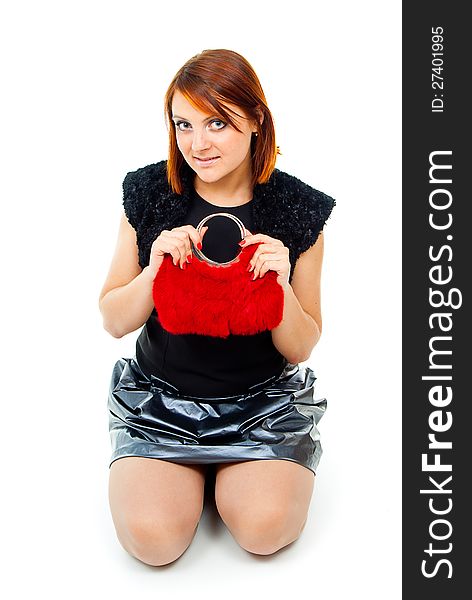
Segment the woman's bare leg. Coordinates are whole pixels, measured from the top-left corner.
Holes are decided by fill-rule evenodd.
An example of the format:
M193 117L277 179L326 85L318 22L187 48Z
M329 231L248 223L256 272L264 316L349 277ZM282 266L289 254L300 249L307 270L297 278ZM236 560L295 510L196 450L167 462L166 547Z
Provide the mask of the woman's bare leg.
M184 465L158 459L137 457L124 457L113 462L110 468L109 483L109 499L111 512L118 539L125 550L144 563L154 566L160 566L170 563L182 555L194 537L203 509L206 465Z
M257 554L271 554L294 541L299 537L305 525L314 486L314 472L291 460L256 460L218 465L216 471L215 500L218 511L222 519L239 545L248 551Z

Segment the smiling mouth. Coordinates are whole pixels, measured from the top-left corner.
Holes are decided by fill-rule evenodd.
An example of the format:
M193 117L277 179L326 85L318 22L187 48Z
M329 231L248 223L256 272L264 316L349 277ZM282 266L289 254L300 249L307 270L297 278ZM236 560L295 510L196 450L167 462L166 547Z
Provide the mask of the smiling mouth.
M194 157L195 162L202 168L208 168L213 165L218 161L220 157L216 156L217 157L214 157L203 159L196 157Z

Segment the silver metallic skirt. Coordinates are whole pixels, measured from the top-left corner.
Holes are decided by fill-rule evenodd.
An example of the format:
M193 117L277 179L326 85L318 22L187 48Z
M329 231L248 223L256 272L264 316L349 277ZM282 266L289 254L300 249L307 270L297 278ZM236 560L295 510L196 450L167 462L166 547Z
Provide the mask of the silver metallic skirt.
M316 399L314 394L316 377L308 366L288 364L281 374L251 387L244 394L211 398L185 395L169 383L153 376L149 378L143 373L135 358L120 358L114 366L108 395L109 430L112 449L110 465L117 459L132 456L154 458L188 464L207 464L266 459L282 459L296 462L315 472L322 454L319 432L316 426L326 410L326 398Z

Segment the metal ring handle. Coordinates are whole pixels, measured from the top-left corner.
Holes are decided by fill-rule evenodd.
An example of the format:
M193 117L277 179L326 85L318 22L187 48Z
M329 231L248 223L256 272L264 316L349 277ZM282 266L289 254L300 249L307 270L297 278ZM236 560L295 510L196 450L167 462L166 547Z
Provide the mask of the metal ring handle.
M234 221L237 225L240 231L241 239L244 239L245 235L245 228L243 223L239 218L232 214L223 212L214 213L207 216L202 219L196 228L199 233L207 221L214 217L218 216L222 216L227 217ZM220 262L214 261L204 255L202 251L197 248L192 242L193 251L199 259L204 261L212 265L218 265L218 266L231 264L237 261L239 257L239 253L234 259L226 262Z

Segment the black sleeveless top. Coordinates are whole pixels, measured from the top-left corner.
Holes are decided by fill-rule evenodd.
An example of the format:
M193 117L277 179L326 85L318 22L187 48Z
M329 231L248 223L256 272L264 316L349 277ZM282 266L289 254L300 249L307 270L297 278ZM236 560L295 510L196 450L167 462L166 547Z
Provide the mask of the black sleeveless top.
M148 377L152 374L169 382L185 394L204 396L233 395L243 393L251 386L281 373L288 360L274 347L270 330L253 335L229 335L226 339L195 334L175 335L165 331L159 323L155 307L136 341L136 358L142 370ZM203 251L208 258L221 262L232 260L240 250L238 243L241 238L238 227L232 220L222 217L214 217L208 224L208 229L203 239ZM206 201L193 190L190 195L190 201L185 223L196 227L203 218L210 214L221 212L228 212L238 217L249 231L254 233L250 202L239 206L228 207L217 206Z

